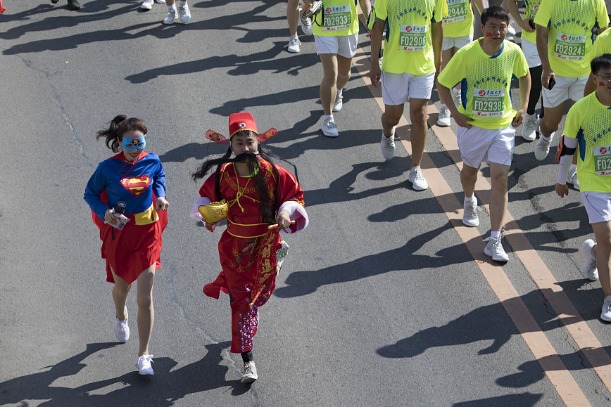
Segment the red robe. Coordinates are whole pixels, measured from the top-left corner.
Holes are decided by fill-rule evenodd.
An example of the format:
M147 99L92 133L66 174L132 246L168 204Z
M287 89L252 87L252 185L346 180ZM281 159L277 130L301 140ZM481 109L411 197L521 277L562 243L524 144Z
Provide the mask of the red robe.
M258 324L258 308L266 303L274 291L277 271L276 251L282 247L279 231L275 229L267 230L268 224L262 224L259 196L256 191L254 177L239 177L232 162L222 166L220 186L221 197L217 196L215 188L215 173L206 180L200 190L200 196L208 198L212 201L226 200L229 204L227 227L218 244L219 253L222 270L214 282L207 284L204 288L204 294L217 299L221 291L229 294L232 313L232 339L231 352L236 353L251 351ZM303 190L293 175L281 167L276 166L279 173L276 188L276 177L273 173L270 164L263 160L259 159L266 187L273 193L277 208L286 201L295 201L303 206Z

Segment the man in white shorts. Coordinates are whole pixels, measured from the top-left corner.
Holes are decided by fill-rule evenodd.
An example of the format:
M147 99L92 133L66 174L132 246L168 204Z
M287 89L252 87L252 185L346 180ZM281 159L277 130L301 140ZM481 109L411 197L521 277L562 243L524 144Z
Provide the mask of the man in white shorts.
M535 142L534 152L536 159L540 161L547 157L551 142L566 110L568 101L572 103L582 98L589 75L593 39L592 30L598 26L601 33L608 26L609 20L604 0L542 0L534 20L536 27L536 42L543 69L542 77L544 117L540 121L539 128L540 138ZM569 170L569 181L579 190L576 167L574 163Z
M312 22L317 52L321 60L323 71L323 76L320 86L320 95L323 111L321 130L325 137L339 137L339 132L332 112L339 112L343 106L343 89L350 77L352 59L355 54L358 43L359 23L357 9L357 0L325 0L322 10L312 18ZM371 9L370 0L358 0L362 12L367 20ZM309 9L312 5L307 0L303 0L304 11Z
M542 105L539 116L536 115L536 107L541 96L542 86L541 87L542 65L539 56L536 44L536 37L534 20L542 0L527 0L523 1L525 8L523 17L519 12L517 3L522 2L519 0L504 0L503 6L511 15L522 30L521 39L521 48L524 53L528 63L531 79L531 87L528 107L521 130L521 135L524 140L531 142L535 140L540 118L544 117L544 110Z
M436 73L440 72L441 50L443 38L442 19L448 12L446 0L376 0L375 15L371 36L370 78L374 87L381 79L383 100L385 105L385 110L381 118L383 130L380 146L383 158L388 161L394 156L395 146L394 140L395 128L404 112L404 104L409 102L411 126L412 164L408 178L414 190L426 190L428 185L421 171L420 164L423 156L427 132L427 105L430 99ZM388 30L381 69L379 63L380 49L385 25Z
M476 181L482 162L487 162L490 169L491 184L490 205L490 238L483 252L495 261L504 262L509 260L501 241L501 233L508 200L507 180L515 141L515 128L521 124L526 110L530 85L530 77L526 59L519 46L506 40L509 22L509 13L499 6L491 6L483 11L481 18L482 37L459 50L438 77L438 91L441 99L450 109L457 124L457 140L463 163L460 176L464 194L464 212L462 222L467 226L478 227L477 199L474 195ZM513 109L510 97L512 76L519 77L520 110ZM461 84L462 101L456 108L450 91L457 83Z
M473 40L474 28L474 14L472 6L476 6L480 15L484 8L488 7L488 0L445 0L448 4L448 15L443 18L443 40L442 51L441 72L443 70L456 51L469 43ZM451 114L446 105L442 103L440 106L437 122L437 126L446 127L451 125ZM458 88L454 88L456 98L460 97Z
M599 277L604 296L602 311L600 317L603 321L611 322L611 276L609 267L611 252L611 84L611 54L607 53L593 59L591 63L592 79L596 86L596 91L576 102L571 108L567 115L564 131L559 147L558 156L560 162L555 189L560 198L568 195L566 180L569 166L575 153L576 153L582 200L597 242L591 239L585 240L582 245L585 260L582 272L586 278L596 281Z

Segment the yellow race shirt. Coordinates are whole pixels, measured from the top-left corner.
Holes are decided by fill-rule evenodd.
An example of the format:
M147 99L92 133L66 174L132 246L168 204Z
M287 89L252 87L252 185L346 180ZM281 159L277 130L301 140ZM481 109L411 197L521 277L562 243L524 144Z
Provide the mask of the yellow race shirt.
M322 10L317 14L313 20L313 34L316 36L347 36L359 33L359 25L356 4L355 0L324 0Z
M375 18L381 20L387 20L388 28L387 41L384 48L384 56L382 64L382 71L397 74L408 73L414 75L427 75L435 72L434 55L432 44L431 23L442 22L443 16L448 15L446 0L375 0Z
M525 9L524 16L524 20L534 20L537 14L540 5L542 0L524 0ZM522 30L521 37L529 41L534 44L536 44L536 31L529 32ZM510 0L508 1L514 1Z
M468 36L473 34L474 30L473 21L474 21L474 17L471 0L446 0L448 8L448 14L442 18L444 37L455 38Z
M596 57L604 54L611 53L611 29L607 29L600 35L596 39L594 43L593 50L591 55L592 59Z
M516 113L512 106L510 92L512 76L520 78L528 74L528 65L525 57L519 46L508 41L504 41L501 50L495 56L490 56L483 51L480 44L481 38L461 48L457 52L439 75L438 82L451 90L456 84L461 83L461 101L458 110L469 118L472 125L486 129L501 129L510 125Z
M592 28L597 27L606 27L609 22L606 6L604 0L542 0L534 21L537 24L548 28L548 56L552 70L558 75L567 77L576 78L587 76L590 72L591 53L593 42Z
M572 106L567 115L564 128L565 137L576 138L578 142L577 151L578 158L577 163L580 192L596 192L611 193L611 107L601 104L597 98L594 92L578 101Z

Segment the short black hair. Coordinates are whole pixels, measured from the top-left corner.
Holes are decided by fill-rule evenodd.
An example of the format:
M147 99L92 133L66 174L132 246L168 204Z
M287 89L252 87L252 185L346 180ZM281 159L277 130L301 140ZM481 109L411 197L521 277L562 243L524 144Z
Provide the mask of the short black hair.
M590 65L591 67L591 72L596 75L601 69L610 69L611 67L611 54L607 53L600 56L596 57L592 60Z
M499 19L505 21L509 25L510 18L508 12L503 8L499 6L490 6L482 11L481 16L481 24L484 25L490 18L494 18Z

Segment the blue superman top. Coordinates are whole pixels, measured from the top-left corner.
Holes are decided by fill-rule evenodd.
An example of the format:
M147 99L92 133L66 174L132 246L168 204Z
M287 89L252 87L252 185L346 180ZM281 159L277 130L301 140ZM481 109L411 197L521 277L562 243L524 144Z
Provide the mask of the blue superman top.
M161 161L157 155L143 151L135 162L128 162L122 152L101 162L89 180L85 189L84 198L94 213L102 220L107 209L115 206L118 201L124 201L126 205L125 214L136 214L147 211L153 203L153 194L157 197L166 197L165 174ZM105 203L101 195L106 191L109 203Z

